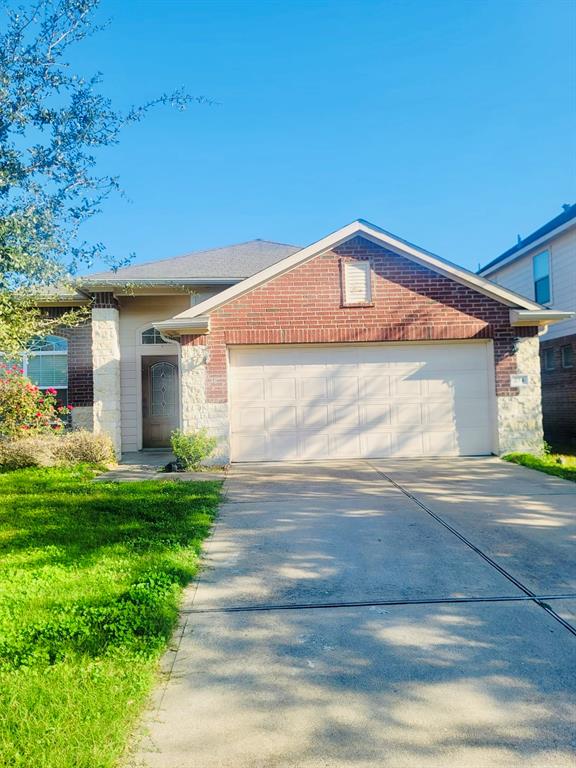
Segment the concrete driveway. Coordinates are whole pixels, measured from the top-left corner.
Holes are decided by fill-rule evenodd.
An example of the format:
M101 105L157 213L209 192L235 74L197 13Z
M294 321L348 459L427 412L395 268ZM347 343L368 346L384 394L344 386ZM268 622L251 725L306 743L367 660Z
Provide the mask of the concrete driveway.
M208 547L202 579L186 593L183 617L174 650L165 660L166 682L157 692L134 763L155 768L531 768L576 766L576 555L576 485L492 458L441 460L381 460L336 464L236 465L226 483L226 502Z

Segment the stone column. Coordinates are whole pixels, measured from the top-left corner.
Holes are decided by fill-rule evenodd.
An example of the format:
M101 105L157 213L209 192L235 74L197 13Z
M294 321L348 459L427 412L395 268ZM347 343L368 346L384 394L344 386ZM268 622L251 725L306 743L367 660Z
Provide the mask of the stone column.
M106 433L111 437L118 457L121 453L121 425L119 315L117 303L111 293L98 293L95 297L92 313L92 345L94 390L93 427L95 433Z
M543 439L541 392L541 374L538 336L516 338L516 367L519 375L528 375L528 384L518 388L518 394L510 396L500 396L496 398L497 405L499 453L520 452L541 453L543 448Z
M207 402L207 366L209 351L205 345L194 343L194 337L183 337L181 345L180 369L181 373L182 431L187 433L202 429L218 439L218 444L213 456L206 461L207 464L228 464L230 453L228 431L228 403L217 403Z

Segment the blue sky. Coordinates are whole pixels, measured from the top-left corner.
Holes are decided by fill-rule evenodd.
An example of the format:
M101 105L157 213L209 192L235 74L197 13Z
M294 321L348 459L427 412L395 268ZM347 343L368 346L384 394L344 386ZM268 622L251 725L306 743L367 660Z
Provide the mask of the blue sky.
M561 211L562 203L576 202L576 3L572 0L468 0L252 1L103 0L100 13L112 21L105 31L85 42L76 63L87 73L100 69L104 76L103 90L122 108L180 86L218 101L218 106L191 106L185 113L160 108L139 125L129 128L118 146L106 152L101 169L119 175L130 202L117 198L84 231L85 236L104 242L118 259L134 251L139 262L256 238L306 245L360 216L468 268L476 268Z

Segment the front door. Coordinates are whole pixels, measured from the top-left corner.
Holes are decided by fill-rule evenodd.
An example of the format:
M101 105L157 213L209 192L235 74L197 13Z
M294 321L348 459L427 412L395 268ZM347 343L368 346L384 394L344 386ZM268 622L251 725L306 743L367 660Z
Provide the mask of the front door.
M170 433L177 428L179 423L178 415L179 411L178 360L177 355L142 356L142 404L143 426L143 448L164 448L170 446Z

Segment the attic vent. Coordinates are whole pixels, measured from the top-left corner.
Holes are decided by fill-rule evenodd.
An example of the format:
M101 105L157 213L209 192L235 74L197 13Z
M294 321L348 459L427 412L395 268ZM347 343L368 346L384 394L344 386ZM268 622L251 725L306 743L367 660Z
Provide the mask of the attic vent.
M344 301L345 305L356 304L365 304L371 302L371 271L369 261L351 261L344 263L343 275L344 281L343 291Z

